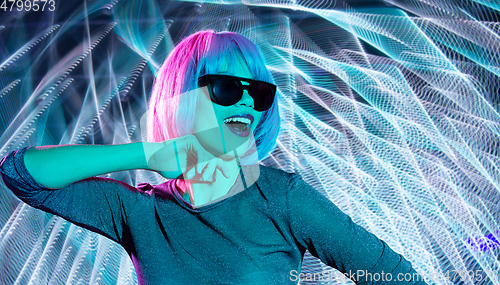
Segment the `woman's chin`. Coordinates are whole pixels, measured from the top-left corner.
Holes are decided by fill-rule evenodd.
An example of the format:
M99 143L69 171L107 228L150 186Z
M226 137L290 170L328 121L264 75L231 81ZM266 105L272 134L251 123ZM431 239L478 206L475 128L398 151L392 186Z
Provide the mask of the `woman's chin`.
M220 129L212 129L194 134L202 146L214 156L226 160L231 160L235 158L244 156L251 142L255 147L255 140L252 132L246 136L240 136L234 133L225 126ZM224 139L220 137L222 132Z
M237 157L241 157L245 155L247 148L247 144L242 145L238 146L240 147L232 148L224 150L222 146L216 146L218 147L211 146L203 147L209 152L216 157L218 157L224 160L231 160L236 158Z

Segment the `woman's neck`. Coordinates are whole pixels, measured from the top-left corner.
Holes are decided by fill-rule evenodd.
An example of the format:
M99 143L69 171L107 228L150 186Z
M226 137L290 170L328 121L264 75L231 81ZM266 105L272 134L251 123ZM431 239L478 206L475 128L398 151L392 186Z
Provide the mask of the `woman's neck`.
M189 180L184 183L181 182L176 184L184 193L181 193L183 196L186 191L189 195L189 199L191 204L195 206L201 205L209 202L219 198L227 194L230 189L235 183L240 172L240 167L238 164L236 158L231 160L225 160L225 162L228 167L230 171L230 177L228 178L224 177L220 171L216 170L215 178L215 182L205 182L199 181Z

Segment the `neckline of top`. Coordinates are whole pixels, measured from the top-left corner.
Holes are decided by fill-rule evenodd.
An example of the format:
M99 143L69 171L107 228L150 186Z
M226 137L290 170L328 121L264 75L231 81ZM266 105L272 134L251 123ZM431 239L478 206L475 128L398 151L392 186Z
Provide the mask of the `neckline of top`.
M246 192L252 188L259 178L261 169L259 164L248 166L241 166L239 174L233 186L229 189L228 193L212 201L206 203L199 206L195 206L183 198L176 185L177 179L173 179L169 181L170 183L169 185L173 195L179 204L190 211L197 212L201 212L206 211L215 207L221 204L225 201L239 195L241 193ZM249 187L247 183L251 183Z
M172 192L174 197L179 204L184 208L192 212L203 212L207 211L224 203L229 200L230 200L234 197L246 192L251 189L253 185L239 192L233 194L229 193L225 195L216 199L222 199L220 200L206 203L199 206L195 206L190 203L183 198L180 194L175 184L175 179L169 181Z

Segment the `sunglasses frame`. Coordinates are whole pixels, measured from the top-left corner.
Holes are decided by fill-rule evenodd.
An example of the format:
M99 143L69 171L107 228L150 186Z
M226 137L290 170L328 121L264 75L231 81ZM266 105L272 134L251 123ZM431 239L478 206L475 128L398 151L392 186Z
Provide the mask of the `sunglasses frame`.
M254 100L254 109L260 112L268 110L274 102L277 86L268 82L239 77L229 75L217 74L207 74L202 76L198 80L198 85L201 87L207 86L209 91L210 96L212 101L213 102L222 106L230 106L235 104L240 101L243 96L243 91L247 90L249 94ZM214 88L214 84L219 78L228 78L235 81L238 85L240 94L238 99L233 103L229 105L225 105L216 100L213 89ZM272 93L272 101L271 105L267 108L262 110L257 109L255 102L256 100L252 91L253 85L253 84L257 83L263 83L271 89ZM243 85L242 82L246 82L250 85Z

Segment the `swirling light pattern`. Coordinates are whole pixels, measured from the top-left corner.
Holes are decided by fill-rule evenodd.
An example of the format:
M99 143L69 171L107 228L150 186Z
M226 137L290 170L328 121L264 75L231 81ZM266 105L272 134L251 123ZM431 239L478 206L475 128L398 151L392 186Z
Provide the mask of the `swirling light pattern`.
M299 173L309 183L330 199L356 222L386 241L394 250L405 256L422 276L442 276L427 283L500 284L499 239L500 186L499 155L500 122L498 98L500 30L498 1L476 0L453 1L449 0L321 1L260 0L252 1L141 1L98 0L74 4L59 2L55 13L3 13L0 19L0 158L15 149L30 145L126 143L141 140L140 118L145 111L153 74L176 42L185 36L202 29L227 30L244 34L260 46L278 85L283 129L277 149L264 164ZM138 284L131 260L120 246L103 237L21 203L3 184L0 193L0 284ZM105 175L136 186L139 182L162 183L162 178L148 171L130 171ZM331 269L307 253L302 266L302 273L320 273ZM344 277L334 281L314 281L302 280L300 284L353 284ZM473 273L475 278L445 278L451 271Z

